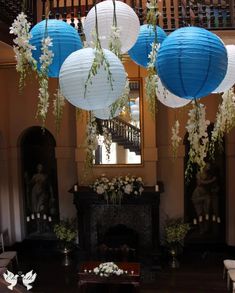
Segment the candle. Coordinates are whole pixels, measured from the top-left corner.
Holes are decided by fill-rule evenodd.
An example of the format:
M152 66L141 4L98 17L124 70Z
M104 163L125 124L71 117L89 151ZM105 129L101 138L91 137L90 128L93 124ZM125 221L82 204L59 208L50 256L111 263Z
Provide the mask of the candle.
M37 213L37 217L39 220L40 216L40 213Z
M203 219L202 216L199 216L199 222L202 222Z
M48 218L49 223L50 222L52 222L52 219L50 215Z
M196 225L197 225L197 219L195 217L193 220L193 224Z
M209 214L206 214L205 219L208 220L209 220Z
M217 217L217 223L221 223L221 221L220 217Z
M159 190L159 186L157 185L155 185L155 191L158 192Z
M43 220L46 220L47 219L47 215L45 213L43 216Z
M84 270L85 274L87 271L85 268Z
M31 219L34 220L35 218L34 214L31 214Z
M215 222L216 220L216 216L214 214L212 217L212 221Z
M134 273L134 271L131 271L132 276Z
M78 186L76 185L78 184L74 185L74 191L78 191Z
M28 215L26 219L28 223L29 221L30 223L30 217Z

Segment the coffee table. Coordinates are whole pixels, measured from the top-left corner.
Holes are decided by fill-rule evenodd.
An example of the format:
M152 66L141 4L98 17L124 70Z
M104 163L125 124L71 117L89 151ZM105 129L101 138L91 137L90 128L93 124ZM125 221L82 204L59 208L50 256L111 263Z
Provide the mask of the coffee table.
M88 284L107 284L112 285L119 284L117 285L125 284L132 285L133 287L133 292L139 292L140 282L140 263L124 262L115 262L115 264L117 264L120 269L122 269L127 272L126 274L118 276L102 277L93 273L93 269L101 264L101 262L91 261L89 262L85 262L80 265L79 272L78 271L79 280L78 282L79 292L85 292Z

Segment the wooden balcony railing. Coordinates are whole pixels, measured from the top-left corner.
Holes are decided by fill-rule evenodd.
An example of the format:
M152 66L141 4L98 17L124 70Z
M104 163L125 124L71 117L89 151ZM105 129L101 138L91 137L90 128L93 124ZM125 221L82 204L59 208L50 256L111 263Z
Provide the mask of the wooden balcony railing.
M213 30L218 29L233 29L235 25L235 16L234 5L235 0L161 0L159 3L159 7L160 15L158 19L158 22L161 27L166 30L172 30L184 26L198 26ZM22 9L22 4L24 1L25 11L31 22L35 23L45 18L46 12L50 10L50 18L62 19L68 22L75 27L81 32L82 24L81 19L85 17L90 9L94 4L95 0L23 0L0 0L0 20L10 24ZM124 0L124 2L131 6L135 11L139 17L141 23L145 23L146 13L146 0Z

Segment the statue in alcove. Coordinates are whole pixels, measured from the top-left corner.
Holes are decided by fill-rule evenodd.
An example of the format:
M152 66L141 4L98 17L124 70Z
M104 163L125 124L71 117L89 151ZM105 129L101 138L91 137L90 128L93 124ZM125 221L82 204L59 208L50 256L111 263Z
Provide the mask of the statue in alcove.
M27 188L28 208L31 212L32 213L48 214L53 215L55 212L55 201L52 187L47 174L43 172L43 166L42 164L38 164L36 168L37 172L34 174L30 180L29 180L26 175Z
M210 163L207 163L203 170L197 173L196 177L197 183L196 181L196 186L192 193L192 198L191 198L197 217L198 218L194 218L194 224L199 224L200 229L200 233L205 233L209 228L209 221L220 223L221 221L219 213L218 205L219 201L219 186L218 179L216 175L215 171Z

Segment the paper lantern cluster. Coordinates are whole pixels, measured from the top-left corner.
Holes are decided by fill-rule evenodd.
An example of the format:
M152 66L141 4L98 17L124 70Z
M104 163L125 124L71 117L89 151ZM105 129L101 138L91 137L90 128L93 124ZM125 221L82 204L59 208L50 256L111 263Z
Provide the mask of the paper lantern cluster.
M128 5L120 1L115 1L117 25L120 29L120 38L122 46L120 52L125 53L135 44L137 37L139 33L140 25L139 19L133 9ZM113 0L100 2L96 5L97 9L98 27L99 36L102 48L109 49L109 39L111 32L111 27L113 24L113 13L114 9ZM84 25L84 31L88 44L91 45L92 39L92 32L95 31L96 20L95 13L95 6L89 12L85 20Z
M105 56L108 61L110 66L109 68L112 75L113 84L112 88L107 78L107 72L102 65L97 73L92 79L92 84L88 84L86 96L85 93L85 84L95 56L94 53L94 49L90 48L84 48L73 53L66 59L61 68L59 78L60 86L62 93L69 102L75 106L85 110L93 110L102 109L111 105L114 101L120 97L124 89L126 81L126 74L122 63L115 54L108 50L104 49Z
M155 39L155 33L153 27L153 26L145 24L140 27L140 31L136 42L132 48L128 51L128 53L130 57L134 62L143 67L147 67L149 61L149 55L152 49L152 46L151 46ZM163 41L167 36L167 35L163 29L158 26L157 25L156 34L157 38L157 42L161 44Z
M49 19L47 21L47 29L46 26L46 20L41 21L33 27L31 31L32 37L30 43L37 48L32 52L34 59L37 59L39 70L40 68L40 64L39 59L41 55L42 40L46 34L53 39L52 40L53 46L50 47L54 54L53 61L49 68L49 72L48 77L58 77L61 66L66 58L73 52L78 50L83 47L80 37L78 33L72 26L61 20Z
M200 98L206 96L215 90L224 78L227 71L227 51L221 39L214 34L202 28L194 27L185 27L176 30L167 37L162 44L158 52L157 63L157 71L163 84L169 91L178 96L187 99Z

